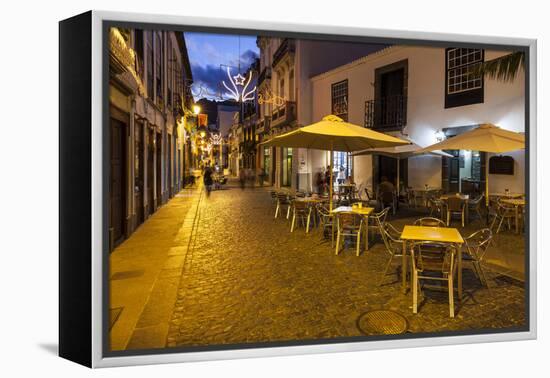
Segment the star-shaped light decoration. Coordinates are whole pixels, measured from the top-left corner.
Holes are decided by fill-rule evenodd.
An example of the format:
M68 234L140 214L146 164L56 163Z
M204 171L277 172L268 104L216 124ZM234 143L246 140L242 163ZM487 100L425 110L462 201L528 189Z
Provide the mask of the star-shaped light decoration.
M223 80L222 82L223 86L228 90L230 95L232 99L238 102L242 102L249 101L254 99L254 92L256 91L256 87L252 88L253 89L246 91L252 79L252 73L253 72L249 71L248 80L239 73L239 74L235 76L231 76L229 67L227 67L227 75L230 82L233 88L230 88Z
M244 85L244 83L245 77L238 73L238 75L234 76L233 77L234 80L236 85Z

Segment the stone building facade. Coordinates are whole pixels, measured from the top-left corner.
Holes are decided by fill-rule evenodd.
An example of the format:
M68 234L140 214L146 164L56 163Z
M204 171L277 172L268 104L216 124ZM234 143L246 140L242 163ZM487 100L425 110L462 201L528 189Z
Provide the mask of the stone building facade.
M149 30L110 28L109 90L109 125L105 125L109 133L109 149L110 159L109 196L110 218L110 248L112 249L123 241L142 223L184 186L191 164L191 152L185 126L188 121L184 109L190 109L193 102L190 90L192 76L183 33Z

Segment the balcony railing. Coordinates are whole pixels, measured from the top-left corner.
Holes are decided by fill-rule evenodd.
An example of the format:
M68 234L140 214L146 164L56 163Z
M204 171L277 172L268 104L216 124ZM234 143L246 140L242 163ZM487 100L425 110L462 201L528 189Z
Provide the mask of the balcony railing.
M280 127L285 126L296 120L296 103L288 101L284 105L273 110L271 120L271 127Z
M366 101L365 106L365 127L377 130L383 130L387 131L400 130L406 125L407 97L400 95L396 95L394 96L384 97L379 99Z
M261 72L258 77L258 84L256 85L260 86L265 80L270 79L271 79L271 68L267 67L264 67L264 68Z
M272 67L275 67L282 59L286 54L290 53L294 53L295 49L295 41L292 39L287 39L284 39L280 46L278 48L273 55L273 60Z
M258 122L256 129L256 134L265 134L269 132L271 123L271 118L266 116L266 117L259 121Z

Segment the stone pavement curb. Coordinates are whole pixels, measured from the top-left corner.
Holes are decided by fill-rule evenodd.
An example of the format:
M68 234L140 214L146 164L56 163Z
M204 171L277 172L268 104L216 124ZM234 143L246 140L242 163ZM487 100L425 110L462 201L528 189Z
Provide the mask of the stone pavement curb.
M117 249L113 253L111 271L130 269L146 272L149 276L141 286L129 280L123 282L111 281L111 297L123 298L116 303L111 300L111 308L121 306L125 309L111 330L111 350L160 348L165 346L170 319L176 299L176 294L180 281L192 236L197 224L197 217L203 193L203 186L200 180L196 188L182 190L142 225L147 240L135 240L144 238L140 235L133 235L121 246L121 250L128 249L124 259L116 258ZM178 228L174 231L169 229L174 227L174 214L178 214L180 208L186 209L185 215L178 220ZM135 258L131 253L143 255ZM190 203L185 201L185 197L190 197ZM132 244L131 248L124 244ZM159 240L154 240L156 234Z

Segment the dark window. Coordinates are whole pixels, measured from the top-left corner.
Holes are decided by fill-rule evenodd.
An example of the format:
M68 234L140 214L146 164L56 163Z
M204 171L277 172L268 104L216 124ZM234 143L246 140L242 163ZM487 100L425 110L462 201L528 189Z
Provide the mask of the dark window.
M143 69L144 65L144 47L143 30L137 29L135 31L135 44L134 48L136 55L136 71L141 78L143 78L144 73Z
M332 84L331 89L332 114L337 116L341 118L345 121L349 120L348 119L348 79Z
M484 61L484 50L480 49L462 48L447 48L445 52L446 56L445 97L445 108L455 107L479 103L483 103L484 99L484 82L482 74L476 74L475 69Z
M153 100L154 94L153 66L154 62L153 37L153 31L148 31L146 35L147 37L146 53L147 55L147 94L149 99Z
M156 95L157 103L161 106L163 98L162 81L163 74L162 65L163 60L162 57L163 52L162 39L162 35L159 31L157 34L156 32L155 47L155 61Z

